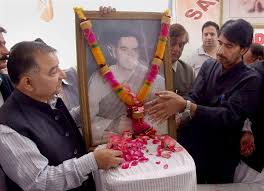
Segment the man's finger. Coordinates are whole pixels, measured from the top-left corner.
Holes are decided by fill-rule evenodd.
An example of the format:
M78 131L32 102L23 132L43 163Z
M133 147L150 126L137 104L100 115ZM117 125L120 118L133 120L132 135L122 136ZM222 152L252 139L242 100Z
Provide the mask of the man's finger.
M118 165L124 162L124 159L119 157L116 157L114 160L114 161L116 164L117 165Z
M164 108L164 104L162 103L158 104L157 104L152 107L150 109L149 108L147 113L150 115L152 115L156 113L161 110L162 110L166 109Z
M154 105L158 103L158 99L160 98L156 98L152 100L145 103L144 106L146 111L150 108L154 106Z
M156 114L150 115L151 121L155 123L159 121L160 121L163 116L166 116L166 111L157 111L159 112L154 113Z
M107 7L104 7L103 9L103 13L106 14L107 14Z
M155 93L155 95L159 96L162 95L166 95L170 92L166 90L162 91L160 91Z
M162 124L162 123L168 119L169 117L167 113L163 114L165 115L160 116L160 120L158 121L158 125Z
M112 7L110 6L107 7L107 12L108 14L112 12Z
M122 152L117 150L113 150L113 155L119 157L117 156L122 156Z

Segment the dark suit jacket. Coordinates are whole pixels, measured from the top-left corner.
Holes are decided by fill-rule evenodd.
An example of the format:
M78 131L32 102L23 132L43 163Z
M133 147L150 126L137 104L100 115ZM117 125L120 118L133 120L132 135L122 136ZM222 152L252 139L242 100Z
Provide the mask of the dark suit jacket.
M256 62L250 65L252 67L260 73L262 77L263 82L262 87L262 103L259 104L259 110L257 114L255 115L253 119L250 119L252 123L251 127L254 138L255 145L256 149L253 154L249 157L242 157L242 160L249 166L259 172L261 172L264 167L264 122L263 118L264 114L263 110L264 106L264 61L260 62Z
M0 78L2 82L1 81L0 90L4 100L5 101L12 92L14 88L13 87L12 83L8 75L6 74L0 74Z
M173 71L173 87L174 93L177 89L177 93L182 96L186 95L190 90L194 81L195 77L192 67L185 63L181 60L178 60L178 62L176 72Z

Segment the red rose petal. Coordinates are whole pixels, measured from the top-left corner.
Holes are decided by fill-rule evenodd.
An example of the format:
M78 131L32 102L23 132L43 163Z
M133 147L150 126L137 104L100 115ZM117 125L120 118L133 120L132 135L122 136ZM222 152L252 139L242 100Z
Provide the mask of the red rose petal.
M162 150L161 155L163 158L167 158L167 159L171 157L171 152L169 151L163 151Z
M133 161L131 162L131 166L136 166L138 163L138 161L134 160L136 161Z
M123 169L128 169L129 168L129 164L130 163L126 162L122 164L121 167Z
M142 163L145 162L147 162L149 159L145 157L141 157L141 159L140 157L138 161Z
M155 139L151 142L154 144L158 144L160 141L156 139Z
M158 161L155 163L159 165L159 164L162 162Z
M174 147L175 152L179 152L183 150L183 147L177 146L179 147Z

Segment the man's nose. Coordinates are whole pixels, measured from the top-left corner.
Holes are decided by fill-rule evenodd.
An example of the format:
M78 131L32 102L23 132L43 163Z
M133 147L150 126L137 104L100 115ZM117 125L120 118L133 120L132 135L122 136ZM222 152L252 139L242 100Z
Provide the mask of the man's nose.
M179 52L180 50L180 49L179 45L174 45L172 48L173 51L175 52Z
M218 55L222 55L224 51L223 47L224 46L218 45L217 52Z
M207 39L212 39L212 35L207 35Z
M60 72L59 70L60 73L59 78L62 79L66 79L66 75L64 71L60 68L59 67Z
M0 50L0 54L3 55L8 55L9 53L9 51L6 46L2 46L2 48Z

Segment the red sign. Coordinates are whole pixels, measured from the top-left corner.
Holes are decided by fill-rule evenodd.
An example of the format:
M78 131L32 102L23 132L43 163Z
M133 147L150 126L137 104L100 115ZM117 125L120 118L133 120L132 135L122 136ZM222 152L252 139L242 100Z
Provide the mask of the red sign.
M264 42L264 34L262 33L256 33L254 36L254 42L258 44L262 44L263 46Z
M219 3L219 0L200 0L196 1L196 6L197 4L199 8L198 9L194 9L192 8L186 11L185 14L186 17L193 18L195 20L196 20L200 19L203 15L204 12L207 12L209 7L212 6L216 5L216 3Z

